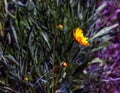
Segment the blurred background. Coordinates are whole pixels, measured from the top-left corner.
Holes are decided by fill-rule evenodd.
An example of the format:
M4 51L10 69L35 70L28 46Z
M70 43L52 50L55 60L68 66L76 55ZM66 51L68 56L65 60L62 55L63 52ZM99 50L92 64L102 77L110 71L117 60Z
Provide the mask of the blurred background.
M0 93L120 93L120 25L120 0L58 0L1 0L0 3Z

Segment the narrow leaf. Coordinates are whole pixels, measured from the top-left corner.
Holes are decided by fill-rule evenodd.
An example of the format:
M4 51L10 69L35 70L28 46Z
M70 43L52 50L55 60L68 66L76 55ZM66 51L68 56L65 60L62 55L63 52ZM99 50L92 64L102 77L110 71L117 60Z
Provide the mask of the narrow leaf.
M100 36L105 34L112 29L118 27L116 26L120 26L118 24L114 24L114 25L107 27L106 27L102 29L97 33L96 34L96 35L91 38L90 41L91 41L96 38Z
M48 36L45 32L41 32L43 37L47 44L50 49L51 49L51 47L48 40Z
M19 65L19 64L15 58L11 55L5 55L5 58L16 64L18 67Z
M16 44L17 42L17 47L18 45L18 41L16 31L14 27L11 22L12 21L10 21L12 32L13 30L13 34Z

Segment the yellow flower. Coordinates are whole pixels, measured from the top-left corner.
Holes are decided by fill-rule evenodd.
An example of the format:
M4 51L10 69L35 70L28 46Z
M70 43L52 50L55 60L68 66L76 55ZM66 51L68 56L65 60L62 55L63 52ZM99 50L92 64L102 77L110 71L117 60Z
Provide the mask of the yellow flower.
M61 63L62 67L67 67L68 66L66 62L64 61Z
M24 77L23 81L24 79L24 81L28 81L28 77Z
M63 29L63 25L59 24L58 27L61 31Z
M84 46L89 46L88 38L83 35L83 31L79 28L77 28L73 30L73 36L76 41L80 44Z

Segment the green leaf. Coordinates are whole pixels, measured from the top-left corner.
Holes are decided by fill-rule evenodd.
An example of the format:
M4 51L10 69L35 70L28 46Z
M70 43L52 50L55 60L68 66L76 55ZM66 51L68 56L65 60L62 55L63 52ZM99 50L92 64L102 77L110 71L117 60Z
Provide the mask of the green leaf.
M5 81L3 80L2 82L0 79L0 85L5 85Z
M48 36L47 33L43 32L41 32L42 35L47 44L49 48L50 50L51 48L51 47L48 40Z
M87 61L83 63L79 65L78 65L72 73L72 77L73 76L79 75L78 76L83 73L83 71L85 68L85 66L86 68L89 61Z
M48 81L44 79L41 79L42 82L47 83L48 83Z
M103 36L99 39L103 42L106 42L113 38L115 36L106 35L104 36Z
M99 45L95 48L92 49L91 52L94 52L106 47L109 45L110 45L110 43L106 41L105 41Z
M14 25L13 27L11 20L10 23L11 27L13 35L13 36L18 47L18 40L16 31Z
M100 63L102 66L104 63L105 62L101 59L99 58L95 58L89 63L87 64L90 65L96 63Z
M99 33L95 33L97 34L93 36L90 40L91 41L98 37L103 35L107 33L109 32L107 31L111 31L110 30L119 26L119 24L114 24L114 25L107 27L104 28L99 31L97 32Z
M19 66L19 64L17 60L11 55L5 55L5 58L12 62L18 66Z
M99 9L96 9L96 14L100 12L102 10L107 6L107 3L103 3L102 5L97 8Z

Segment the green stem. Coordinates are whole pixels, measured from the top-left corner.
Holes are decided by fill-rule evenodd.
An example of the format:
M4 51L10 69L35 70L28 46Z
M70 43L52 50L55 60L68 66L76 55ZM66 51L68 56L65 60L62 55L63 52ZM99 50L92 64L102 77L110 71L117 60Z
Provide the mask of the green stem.
M56 36L55 34L55 38L53 42L53 69L55 66L55 42ZM52 85L53 83L52 93L54 93L55 89L55 77L54 79L55 75L54 70L53 71L53 76Z

